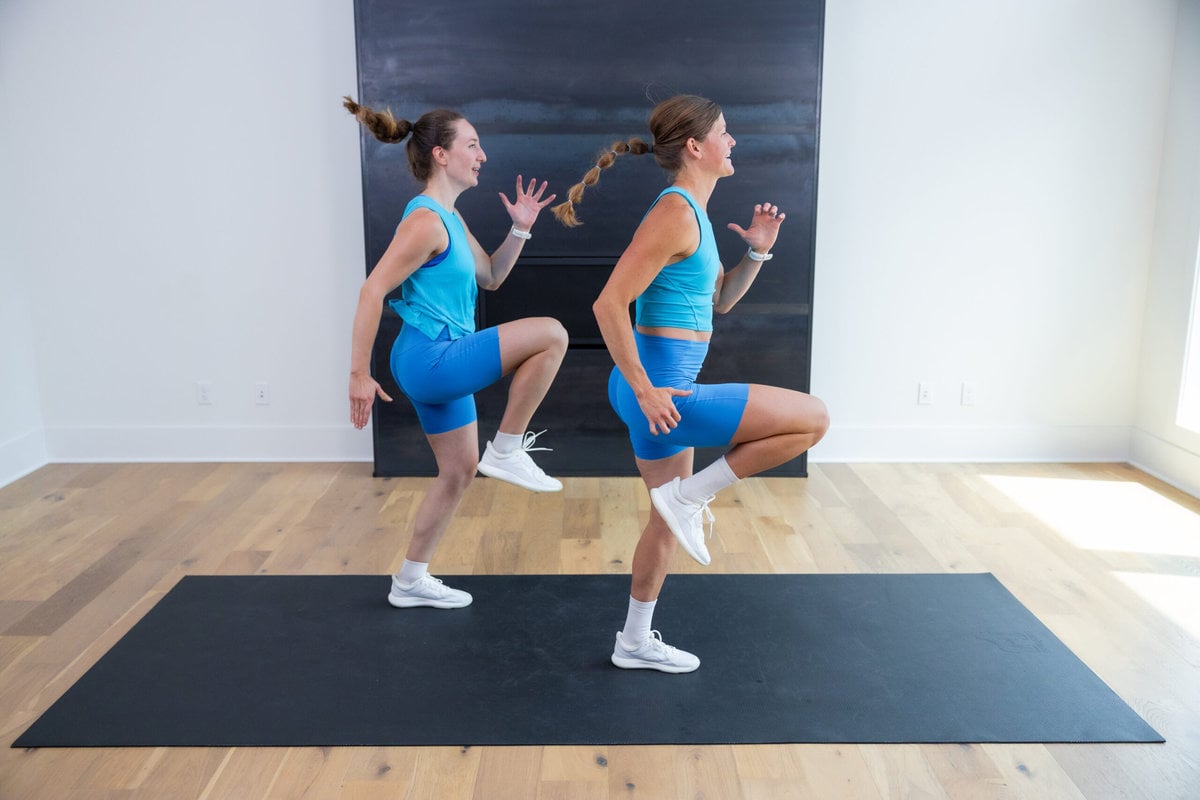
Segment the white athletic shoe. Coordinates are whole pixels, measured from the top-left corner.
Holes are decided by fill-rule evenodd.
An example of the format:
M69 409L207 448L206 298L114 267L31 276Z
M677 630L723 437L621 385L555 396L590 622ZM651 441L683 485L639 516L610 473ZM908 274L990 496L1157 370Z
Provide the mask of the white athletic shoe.
M693 671L699 667L701 661L693 654L665 644L659 632L655 629L642 643L632 648L627 645L621 632L617 633L614 649L611 659L613 664L624 669L653 669L670 673L685 673Z
M506 455L497 452L490 441L486 445L485 452L477 467L479 472L490 477L505 481L535 492L553 492L562 490L562 483L546 474L536 465L528 454L529 451L550 450L550 448L533 447L536 438L546 431L535 433L526 431L521 448Z
M708 504L715 498L711 496L700 502L695 502L683 497L679 492L680 478L676 476L671 482L650 490L650 496L654 506L687 553L702 565L708 566L712 561L705 542L705 523L708 527L707 535L711 538L714 519Z
M396 607L412 607L425 606L443 609L460 608L471 604L473 599L469 593L448 587L439 579L427 574L408 585L400 584L397 577L393 576L391 589L388 598L389 603Z

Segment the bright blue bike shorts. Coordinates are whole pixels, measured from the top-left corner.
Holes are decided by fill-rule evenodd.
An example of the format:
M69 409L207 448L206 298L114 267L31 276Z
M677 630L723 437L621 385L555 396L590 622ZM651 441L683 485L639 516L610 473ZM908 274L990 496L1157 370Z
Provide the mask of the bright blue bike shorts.
M499 380L502 375L502 368L498 329L492 327L452 340L444 329L437 339L431 339L411 325L404 324L394 343L390 355L390 366L394 379L415 407L423 432L437 435L477 421L474 393Z
M635 455L640 459L653 460L669 457L689 448L726 446L730 443L741 421L748 399L749 383L699 384L695 382L708 350L708 343L645 335L635 331L639 356L653 386L691 390L691 395L674 397L673 401L681 417L677 426L668 433L651 434L648 421L637 402L633 391L617 367L611 371L608 388L610 404L628 428Z

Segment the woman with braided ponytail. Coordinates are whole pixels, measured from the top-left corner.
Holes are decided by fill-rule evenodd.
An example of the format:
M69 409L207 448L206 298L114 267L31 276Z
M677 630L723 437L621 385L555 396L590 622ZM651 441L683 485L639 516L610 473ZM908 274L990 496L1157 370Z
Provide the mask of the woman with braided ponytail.
M653 509L634 553L628 613L624 629L617 633L611 661L621 668L649 668L671 673L689 672L700 666L697 656L665 644L651 625L653 611L678 545L703 565L710 563L704 526L714 521L707 505L719 490L798 456L820 441L829 426L826 408L820 399L797 391L756 384L697 384L712 332L712 312L726 313L742 298L767 260L785 216L773 203L755 204L749 228L727 224L749 246L745 255L728 272L721 266L706 206L718 180L734 173L731 154L735 145L719 105L705 98L682 94L658 104L649 117L652 147L634 139L615 145L553 211L565 225L580 224L574 212L585 191L620 154L652 152L658 165L670 174L672 183L651 205L592 308L615 366L609 379L609 402L628 427L637 466L650 494ZM693 447L730 447L723 457L693 475ZM629 304L635 303L635 324L630 325Z
M446 586L426 570L457 506L476 471L536 491L559 491L562 483L546 475L527 454L537 435L525 430L558 371L567 347L567 332L557 320L547 317L519 319L480 331L474 330L477 286L495 290L508 276L539 214L556 196L543 197L548 184L516 177L515 201L499 196L514 225L502 244L491 256L479 245L454 207L459 194L478 184L478 173L486 158L474 127L458 113L442 109L427 112L413 124L346 99L344 105L379 141L405 144L411 172L424 188L408 205L391 242L362 287L353 326L349 396L352 422L359 429L368 423L374 398L392 401L370 374L370 359L386 295L401 286L401 299L389 301L404 323L391 351L390 366L397 384L411 400L435 457L439 472L417 509L404 565L393 578L388 600L395 607L459 608L471 603L472 595ZM480 460L474 393L511 373L508 401L498 431Z

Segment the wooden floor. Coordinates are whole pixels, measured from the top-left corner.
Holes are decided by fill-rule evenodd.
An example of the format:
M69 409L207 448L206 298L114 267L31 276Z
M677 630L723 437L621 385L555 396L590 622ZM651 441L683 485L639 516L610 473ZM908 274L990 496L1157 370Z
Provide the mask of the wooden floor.
M750 479L718 496L712 570L723 572L991 572L1168 741L1165 745L998 745L411 748L11 749L14 739L97 660L185 574L387 574L402 560L406 526L429 479L374 479L369 464L49 465L0 492L0 799L33 798L548 798L1103 798L1200 798L1200 502L1123 465L812 465L809 479ZM482 477L474 481L433 567L437 574L625 573L649 502L639 482L630 478L568 478L560 495L534 495ZM704 569L681 556L679 571Z

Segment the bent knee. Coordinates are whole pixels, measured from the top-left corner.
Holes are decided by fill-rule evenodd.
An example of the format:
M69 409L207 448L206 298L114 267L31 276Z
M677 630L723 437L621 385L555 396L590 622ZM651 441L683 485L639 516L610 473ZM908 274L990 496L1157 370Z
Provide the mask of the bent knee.
M553 349L565 352L567 348L569 340L569 336L566 329L559 320L549 317L540 318L542 326L542 331L550 349Z
M828 429L830 425L830 417L826 404L819 398L810 395L809 398L812 402L812 406L809 413L813 432L819 435L823 435Z

